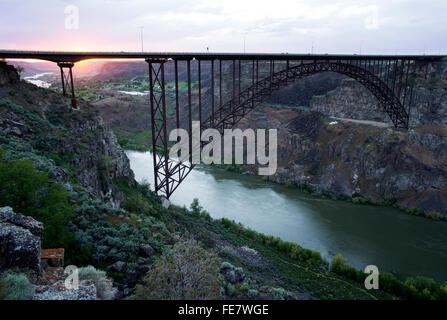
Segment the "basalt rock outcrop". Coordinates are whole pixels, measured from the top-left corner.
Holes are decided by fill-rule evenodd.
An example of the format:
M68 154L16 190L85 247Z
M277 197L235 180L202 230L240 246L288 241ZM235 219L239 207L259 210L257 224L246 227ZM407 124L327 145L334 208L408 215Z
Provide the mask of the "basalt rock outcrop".
M410 111L410 126L415 127L423 125L447 125L447 61L439 61L430 64L426 67L422 67L418 69L413 77L414 85L412 102ZM310 103L311 110L320 112L325 115L343 118L348 118L362 120L370 120L391 123L389 118L378 104L377 99L362 85L356 81L351 79L344 79L341 83L339 87L323 95L313 97Z
M30 217L27 217L15 212L9 207L2 207L0 210L0 270L12 269L28 274L30 279L35 283L39 280L41 270L40 266L41 244L41 238L43 231L43 224Z

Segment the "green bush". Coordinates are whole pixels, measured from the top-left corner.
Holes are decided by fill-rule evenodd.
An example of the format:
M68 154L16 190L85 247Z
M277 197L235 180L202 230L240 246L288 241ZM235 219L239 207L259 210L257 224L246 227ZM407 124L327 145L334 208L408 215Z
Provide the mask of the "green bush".
M392 195L385 195L383 198L383 199L387 205L393 205L397 202L396 198Z
M0 278L0 298L6 300L27 300L31 299L34 293L34 287L27 278L25 274L19 273L7 272L2 276Z
M5 293L6 285L2 276L0 276L0 300L4 300L5 298Z
M290 258L298 261L317 266L324 266L328 264L321 256L320 252L315 250L302 248L298 244L291 242L284 241L278 237L268 236L250 229L246 228L241 224L230 220L226 218L221 218L221 223L225 228L237 233L241 234L254 240L256 240L285 254Z
M285 183L285 187L291 189L295 188L296 186L296 184L291 181L286 181Z
M192 213L208 221L211 221L212 219L209 213L205 210L203 210L203 207L199 204L199 200L196 198L194 198L193 201L190 206L190 209Z
M109 300L113 299L113 295L111 285L107 281L106 273L102 270L98 270L90 265L86 267L79 268L79 280L94 280L97 291L97 296L101 299L105 300Z
M440 213L436 211L428 211L424 212L424 214L427 218L430 218L436 220L447 220L447 216Z
M11 206L16 212L31 216L45 225L42 241L43 248L56 247L68 247L72 241L73 235L68 229L67 225L73 215L73 208L69 203L69 194L60 183L53 182L44 172L38 171L30 160L26 159L21 160L6 158L4 154L0 152L0 206Z
M420 299L429 300L447 300L447 295L445 291L441 285L434 280L426 277L419 276L412 278L407 278L404 284L412 290L417 291Z
M412 300L418 299L421 300L447 300L447 284L441 285L432 279L424 277L407 278L405 282L400 280L390 273L379 274L379 288L382 290L400 298ZM331 260L331 266L330 270L335 273L360 283L363 283L367 275L361 271L356 269L350 265L342 255L338 254Z
M199 243L193 240L178 241L170 252L165 252L155 263L152 269L148 271L143 285L137 285L135 298L141 300L151 299L164 300L189 300L216 299L220 298L221 280L219 276L219 272L221 263L216 253L205 250Z
M193 201L190 206L190 210L195 214L200 214L203 208L199 203L199 200L196 198L194 198Z
M398 279L393 275L389 273L379 274L379 288L384 291L392 294L399 297L404 297L408 299L416 299L417 295L417 291L411 289L404 285L404 283Z
M364 281L365 277L365 275L363 272L356 269L350 265L347 261L341 254L337 254L331 261L330 271L340 275L342 275L350 279L360 282Z
M138 213L146 215L150 215L151 213L151 209L148 201L142 194L138 193L134 193L127 197L123 207L129 212Z
M258 290L254 289L249 289L247 295L248 297L252 299L256 297L257 295L258 297L259 292L258 294Z
M314 192L314 188L308 184L306 183L304 183L300 185L300 187L301 191L306 193L311 194Z

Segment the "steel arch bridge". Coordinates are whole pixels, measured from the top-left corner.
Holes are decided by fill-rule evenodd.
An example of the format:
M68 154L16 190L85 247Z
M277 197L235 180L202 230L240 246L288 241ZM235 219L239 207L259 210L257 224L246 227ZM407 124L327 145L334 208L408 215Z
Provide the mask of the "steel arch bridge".
M429 64L444 59L444 56L406 55L334 55L282 54L199 53L137 53L115 52L52 52L0 51L0 58L13 59L40 59L56 62L60 66L63 95L71 95L73 108L77 108L72 70L76 62L89 59L145 59L149 68L149 94L151 113L153 157L154 165L155 191L169 198L194 167L191 160L192 150L192 123L194 118L199 121L201 130L215 128L222 133L224 129L231 128L241 119L274 92L306 76L328 71L345 75L359 82L369 90L376 98L383 111L389 116L395 127L408 129L411 111L415 75L426 74ZM180 113L186 113L186 121L188 129L190 157L187 161L180 162L169 159L168 122L174 122L173 128L181 128ZM166 85L169 80L175 83L175 109L172 114L168 114L166 99ZM180 106L179 91L179 76L182 66L186 70L187 102ZM199 103L192 103L192 81ZM172 72L166 73L166 66L170 67ZM211 101L205 102L206 93ZM230 90L224 89L229 86Z

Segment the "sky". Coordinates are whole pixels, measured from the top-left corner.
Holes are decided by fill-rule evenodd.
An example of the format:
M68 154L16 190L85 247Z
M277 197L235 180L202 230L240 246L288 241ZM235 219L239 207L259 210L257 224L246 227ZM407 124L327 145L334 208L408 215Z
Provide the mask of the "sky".
M276 53L333 53L392 54L447 54L447 0L441 0L311 0L157 0L0 0L0 49L71 51L141 51L154 52L219 52Z

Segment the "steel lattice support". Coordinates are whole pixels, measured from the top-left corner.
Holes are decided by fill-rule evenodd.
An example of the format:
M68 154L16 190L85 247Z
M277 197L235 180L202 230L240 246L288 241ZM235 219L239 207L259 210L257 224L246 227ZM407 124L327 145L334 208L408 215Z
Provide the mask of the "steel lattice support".
M201 123L200 130L214 128L221 132L234 127L236 123L273 93L306 76L329 71L343 74L356 80L364 86L376 97L379 104L392 121L395 127L408 128L413 84L409 80L413 61L409 60L334 60L326 59L301 61L285 60L218 60L218 68L219 74L216 82L215 59L210 60L211 114L204 116L204 107L202 79L203 73L203 60L197 60L197 84L198 117ZM169 159L168 142L164 70L166 60L146 60L149 64L150 91L155 177L155 190L169 198L194 167L190 158L182 163ZM187 97L183 100L186 104L183 109L189 134L189 148L191 157L192 145L192 119L197 117L193 112L192 91L193 74L190 60L175 60L175 116L176 128L180 128L178 80L179 69L178 62L186 62ZM222 80L226 70L227 97L223 97ZM216 92L215 83L218 83L218 99L215 99ZM223 72L222 62L227 62Z
M155 192L164 194L168 200L170 196L185 178L192 168L189 163L179 162L175 162L169 158L167 123L167 116L165 92L165 60L156 60L146 59L149 67L149 82L152 135L154 170ZM178 75L176 72L176 91L178 91ZM178 111L178 93L177 95L177 113Z
M63 95L67 97L67 92L71 92L71 103L72 107L76 109L77 105L74 88L74 84L72 68L74 67L74 63L70 62L60 62L56 65L58 65L60 69L62 86ZM65 69L69 69L67 71L63 70Z

